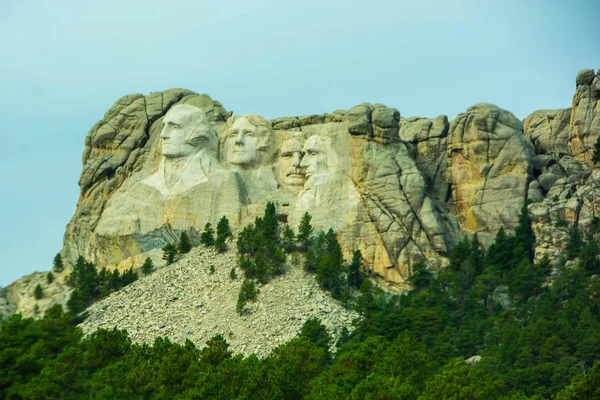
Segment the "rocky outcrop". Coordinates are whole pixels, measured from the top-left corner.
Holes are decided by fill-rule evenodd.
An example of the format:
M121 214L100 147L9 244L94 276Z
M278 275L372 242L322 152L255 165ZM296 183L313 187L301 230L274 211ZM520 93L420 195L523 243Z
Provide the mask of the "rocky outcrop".
M576 79L576 84L577 88L572 103L572 107L569 131L569 154L583 164L592 167L592 159L594 146L600 135L600 69L596 75L592 69L587 69L579 72Z
M205 95L200 96L190 91L182 89L173 89L163 92L156 92L146 96L139 94L125 96L118 100L106 113L103 118L93 126L85 140L85 148L82 158L83 168L79 182L80 196L74 216L67 227L64 239L63 256L67 263L73 264L79 255L104 264L110 261L95 253L95 249L107 245L101 238L96 246L90 244L96 240L93 234L109 200L114 192L122 186L126 179L143 169L154 169L157 163L158 155L152 152L158 142L162 119L167 111L175 104L187 104L200 108L215 127L222 127L228 115L222 106ZM125 258L130 254L126 247L131 246L131 241L124 241L114 246L109 245L107 252L116 252L114 259Z
M81 194L76 211L66 231L62 256L69 265L81 255L98 265L113 268L139 267L147 256L157 265L163 265L161 248L186 231L195 244L204 225L226 215L235 231L262 213L267 202L275 202L279 220L295 229L305 211L310 213L316 230L336 229L346 257L358 248L373 278L395 290L405 291L413 262L423 257L433 269L445 265L449 251L463 234L477 233L483 243L488 245L499 228L514 229L524 200L533 200L529 208L538 240L537 256L560 254L570 225L576 224L587 233L600 226L600 178L591 161L593 147L600 136L600 76L591 69L579 72L571 109L534 111L522 122L510 113L486 102L473 106L450 122L445 115L434 118L402 117L398 110L379 104L364 103L350 109L325 114L277 118L269 121L257 115L231 116L217 100L182 89L173 89L160 93L128 95L118 100L87 135L80 181ZM1 309L30 309L34 301L14 295L18 290L8 288Z
M539 110L532 113L523 121L524 131L525 135L531 140L535 148L536 154L542 155L546 155L547 159L558 158L563 155L569 154L568 145L569 129L571 114L571 109L564 109L562 110Z
M48 280L48 272L35 272L19 279L7 287L0 290L0 317L9 315L16 312L20 313L25 317L35 317L42 316L44 311L56 304L65 304L69 298L71 293L71 288L66 285L65 280L67 274L63 273L51 272L51 278ZM35 290L39 284L43 292L41 298L36 298Z
M491 104L482 103L468 109L466 113L461 114L450 124L447 151L448 162L447 177L452 186L452 206L463 229L469 232L477 232L484 243L489 243L495 233L502 227L512 229L516 227L519 212L527 196L528 187L531 179L534 151L530 141L524 136L522 124L514 115Z
M449 124L447 116L441 115L434 119L413 117L400 120L399 135L401 139L411 146L411 155L415 160L417 166L422 173L426 181L425 186L427 192L440 202L446 202L450 194L450 188L449 183L446 179L446 171L448 164L448 159L446 155L448 139Z
M63 253L66 260L73 264L79 255L99 265L121 268L139 267L147 256L161 265L161 248L185 231L196 244L206 222L214 225L223 216L227 216L234 230L251 222L262 213L267 202L274 202L282 218L295 229L305 212L312 214L312 223L317 230L336 229L347 258L359 248L371 271L389 285L401 288L414 260L425 257L435 266L442 265L459 230L451 217L439 218L444 212L444 189L435 190L436 182L444 186L444 166L435 166L442 153L447 132L448 122L445 116L432 121L426 136L415 128L403 130L408 135L414 133L414 143L405 143L400 136L400 112L382 105L365 103L346 111L338 110L330 114L281 118L269 122L254 114L228 118L221 105L206 96L182 90L171 90L160 94L126 96L114 105L88 135L80 184L82 193L75 215L67 228ZM187 137L177 142L177 133Z
M318 317L336 340L344 327L351 330L351 322L359 316L353 311L345 309L327 293L320 289L313 276L304 272L301 266L288 265L286 273L267 284L260 286L257 301L248 303L249 313L241 316L236 312L236 303L242 279L231 280L230 272L237 259L235 252L220 254L211 249L196 248L176 262L141 279L91 306L88 310L90 316L81 326L85 333L90 333L99 328L113 328L126 329L134 341L152 343L157 335L167 337L175 342L184 343L187 338L201 348L214 335L220 334L227 340L235 354L266 356L273 348L295 337L306 320L311 317ZM215 272L210 274L211 265Z

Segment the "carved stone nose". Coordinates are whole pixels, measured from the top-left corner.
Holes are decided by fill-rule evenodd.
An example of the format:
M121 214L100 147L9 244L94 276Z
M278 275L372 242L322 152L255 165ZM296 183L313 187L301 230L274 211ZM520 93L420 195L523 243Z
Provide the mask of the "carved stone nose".
M244 140L243 133L239 133L236 137L235 140L235 144L240 144L240 145L244 143Z

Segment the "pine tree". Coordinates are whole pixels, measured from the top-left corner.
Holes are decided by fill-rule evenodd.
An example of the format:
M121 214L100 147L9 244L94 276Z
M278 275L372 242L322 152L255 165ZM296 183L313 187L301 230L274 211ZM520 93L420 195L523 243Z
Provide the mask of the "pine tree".
M144 275L148 275L149 274L153 271L154 267L152 260L148 257L147 257L144 262L141 268Z
M299 337L303 337L308 339L312 343L326 351L327 354L329 354L329 347L332 342L332 337L328 330L321 322L321 320L315 317L311 317L304 323L299 334Z
M217 236L220 235L224 236L224 238L226 238L232 235L231 229L230 226L228 219L224 216L219 220L217 227Z
M214 235L214 231L210 223L206 223L204 230L201 234L201 238L200 239L201 243L205 245L206 246L213 246L215 242Z
M258 294L258 290L254 282L248 279L244 279L239 293L238 298L236 305L236 311L241 315L247 311L245 306L248 301L255 301Z
M191 245L189 237L186 232L182 232L180 236L180 240L178 244L178 250L180 254L184 254L188 253L191 249Z
M39 300L43 298L44 297L43 290L40 284L37 284L34 290L34 295L35 299Z
M282 245L286 253L291 253L295 248L295 235L293 231L289 226L290 225L286 225L282 235L283 236L282 241Z
M227 248L225 237L223 234L218 234L215 243L215 249L220 253L226 252Z
M348 268L348 272L347 277L348 285L357 288L359 288L365 278L361 270L362 260L362 256L360 250L354 251L352 260Z
M598 136L598 137L595 144L593 156L592 160L595 164L596 163L600 162L600 136Z
M519 223L515 231L515 243L523 246L524 255L528 257L530 263L533 262L535 254L535 235L533 231L531 220L526 207L532 202L527 199L522 208L519 217ZM521 258L517 256L515 262L520 262Z
M53 261L53 270L57 272L62 272L64 269L64 267L61 255L58 253L55 257Z
M583 237L580 230L577 225L573 225L569 233L569 239L566 246L565 250L566 254L568 260L571 260L578 256L579 256L581 250L584 245Z
M53 282L55 278L53 274L51 273L53 272L48 272L46 276L47 280L48 285L49 284L53 283Z
M310 245L311 236L313 232L313 228L310 223L311 219L310 213L306 212L303 216L299 225L297 239L301 250L306 251L309 249Z
M427 267L424 260L422 258L412 265L412 273L409 279L410 283L413 285L415 289L422 290L427 289L431 283L434 279L433 274L427 270Z
M278 241L278 222L276 218L276 210L275 206L273 202L268 202L265 209L264 215L262 219L262 231L263 235L267 240Z
M175 258L177 254L177 249L173 244L169 243L164 247L162 248L163 252L163 256L162 258L167 261L167 265L173 263Z

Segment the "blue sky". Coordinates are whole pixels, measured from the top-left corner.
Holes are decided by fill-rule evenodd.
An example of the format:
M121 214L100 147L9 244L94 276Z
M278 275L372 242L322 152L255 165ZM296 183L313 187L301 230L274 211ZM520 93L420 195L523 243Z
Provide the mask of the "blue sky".
M4 180L0 198L0 287L34 270L49 270L54 256L61 248L64 229L75 210L84 139L90 128L120 96L131 93L148 93L178 86L208 94L236 113L258 113L268 118L328 112L365 102L380 103L399 109L402 115L432 117L445 113L451 119L471 105L484 101L494 103L522 119L536 109L570 107L576 73L583 68L600 68L600 54L598 50L600 3L591 0L557 1L339 1L323 0L285 1L111 0L92 2L57 0L0 0L0 136L5 154L0 159L0 173Z

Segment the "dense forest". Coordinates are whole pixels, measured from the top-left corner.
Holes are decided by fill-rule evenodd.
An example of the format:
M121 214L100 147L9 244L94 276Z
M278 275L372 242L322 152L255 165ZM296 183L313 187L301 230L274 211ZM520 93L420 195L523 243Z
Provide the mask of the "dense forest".
M600 264L594 231L587 238L574 226L562 260L534 259L535 238L525 206L514 235L499 230L494 243L485 251L475 235L464 239L453 249L447 269L431 272L424 259L415 263L410 280L414 289L400 296L383 292L360 273L360 252L349 261L344 260L333 231L314 233L306 214L297 234L277 221L274 206L268 206L264 216L238 234L239 268L244 275L239 310L243 314L248 289L259 295L260 286L274 276L285 273L286 259L303 257L305 267L332 296L360 313L351 332L344 332L336 343L317 318L307 320L297 338L280 346L265 358L232 354L225 339L219 335L211 338L201 350L191 342L177 344L158 336L152 345L133 343L125 330L99 330L84 338L79 327L81 306L134 279L134 275L110 279L96 277L83 259L72 281L86 301L72 302L73 310L65 313L59 305L47 311L42 319L26 319L17 314L0 323L0 398L9 399L328 399L600 399ZM88 275L102 284L85 289L79 287Z

